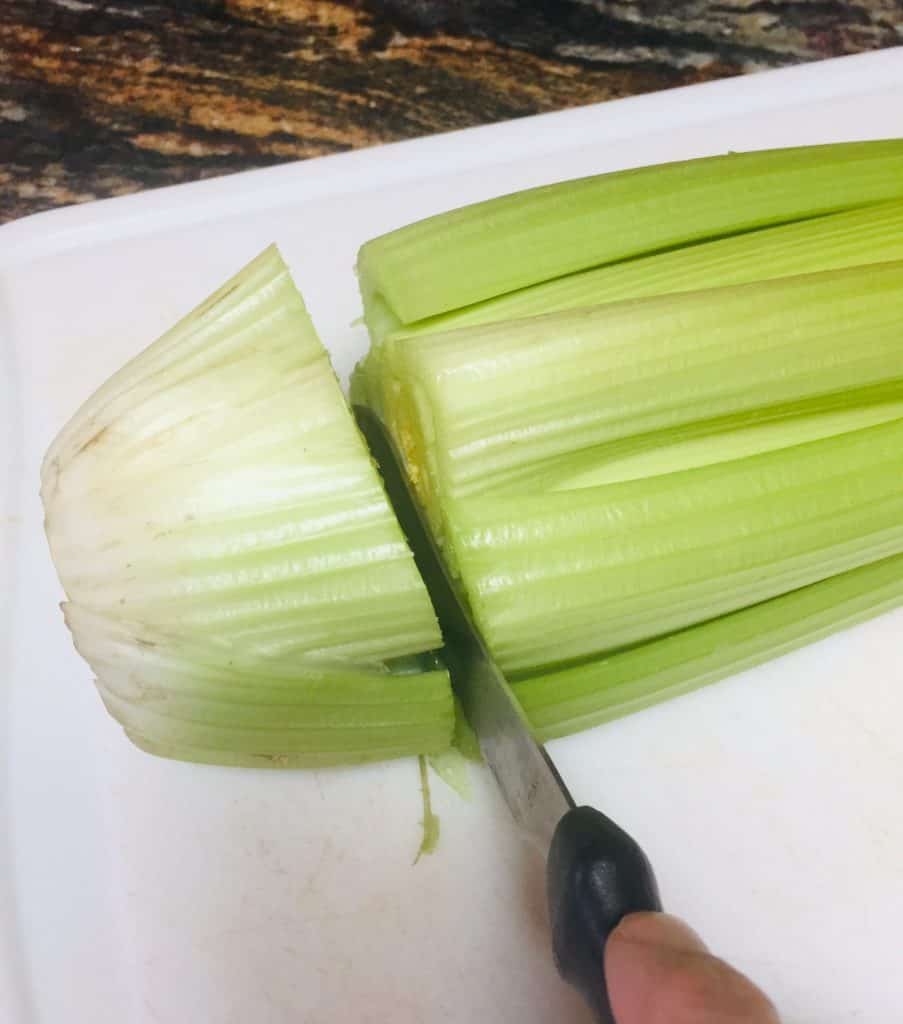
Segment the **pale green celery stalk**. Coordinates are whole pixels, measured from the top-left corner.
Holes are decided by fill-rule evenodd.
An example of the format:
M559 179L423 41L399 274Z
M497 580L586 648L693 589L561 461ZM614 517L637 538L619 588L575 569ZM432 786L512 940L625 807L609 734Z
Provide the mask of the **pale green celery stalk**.
M394 331L407 336L527 317L623 300L746 283L888 261L903 260L903 201L895 201L708 241L592 269L547 281L404 327L379 318L377 310L371 317L371 329L381 338Z
M391 338L371 352L366 369L367 394L394 434L423 501L437 520L447 498L506 491L533 494L568 486L571 478L610 479L697 465L793 443L797 425L803 441L893 417L903 394L900 324L903 319L903 261L716 289L636 300L412 338Z
M448 676L441 668L399 675L391 667L412 664L442 644L431 604L325 353L278 250L272 247L102 386L59 433L42 466L42 495L51 550L67 597L66 614L77 646L94 670L104 702L138 745L173 756L221 763L324 764L438 751L451 742L455 716Z
M714 682L852 626L903 604L903 556L899 555L873 563L671 635L573 668L525 679L513 688L538 737L543 741L580 731Z
M618 483L548 494L479 495L446 501L445 537L477 624L504 671L513 676L566 665L696 624L903 551L903 418L883 424L724 463Z
M360 250L358 266L367 322L381 319L384 329L396 322L407 324L582 270L693 242L903 197L903 140L890 140L741 153L635 169L549 185L493 199L419 221L368 242Z

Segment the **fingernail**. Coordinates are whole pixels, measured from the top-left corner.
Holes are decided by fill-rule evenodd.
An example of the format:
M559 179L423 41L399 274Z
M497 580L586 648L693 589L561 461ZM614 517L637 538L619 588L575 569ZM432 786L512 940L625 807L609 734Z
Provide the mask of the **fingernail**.
M708 952L707 948L697 933L681 920L665 913L633 913L625 917L613 932L611 938L631 943L657 947L661 949L679 952Z

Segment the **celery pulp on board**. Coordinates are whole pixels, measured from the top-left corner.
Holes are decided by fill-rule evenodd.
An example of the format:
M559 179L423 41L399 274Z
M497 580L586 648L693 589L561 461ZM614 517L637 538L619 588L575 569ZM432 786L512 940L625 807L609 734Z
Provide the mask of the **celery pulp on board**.
M149 750L183 759L234 764L319 766L442 751L452 739L454 712L448 676L429 653L442 643L429 598L300 296L276 249L271 247L101 387L63 428L47 453L42 470L42 494L51 549L67 598L63 608L77 647L94 670L102 700L135 743Z

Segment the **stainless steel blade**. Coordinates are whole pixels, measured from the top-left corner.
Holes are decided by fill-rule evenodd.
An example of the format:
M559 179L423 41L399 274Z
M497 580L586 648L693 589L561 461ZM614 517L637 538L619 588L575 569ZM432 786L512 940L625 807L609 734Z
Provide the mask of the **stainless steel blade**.
M366 408L354 406L358 425L382 474L387 492L430 594L445 641L445 656L454 690L475 733L483 756L493 773L516 822L541 846L546 854L556 827L563 815L575 804L543 747L537 743L507 681L487 649L446 570L438 550L408 484L394 443L377 417Z

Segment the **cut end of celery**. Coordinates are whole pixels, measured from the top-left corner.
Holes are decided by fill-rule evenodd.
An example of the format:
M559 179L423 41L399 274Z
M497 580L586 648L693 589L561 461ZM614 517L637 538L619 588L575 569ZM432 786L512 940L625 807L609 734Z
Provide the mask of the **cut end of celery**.
M66 616L78 649L94 669L105 705L143 749L196 761L279 766L338 764L440 751L451 743L455 715L446 671L394 675L393 666L412 664L442 643L425 588L305 307L277 250L272 246L102 386L63 428L47 454L41 478L48 539L67 598Z
M476 734L466 718L459 700L455 696L455 727L452 745L449 749L429 758L430 765L439 777L463 799L469 799L471 794L471 765L482 762L482 756Z

